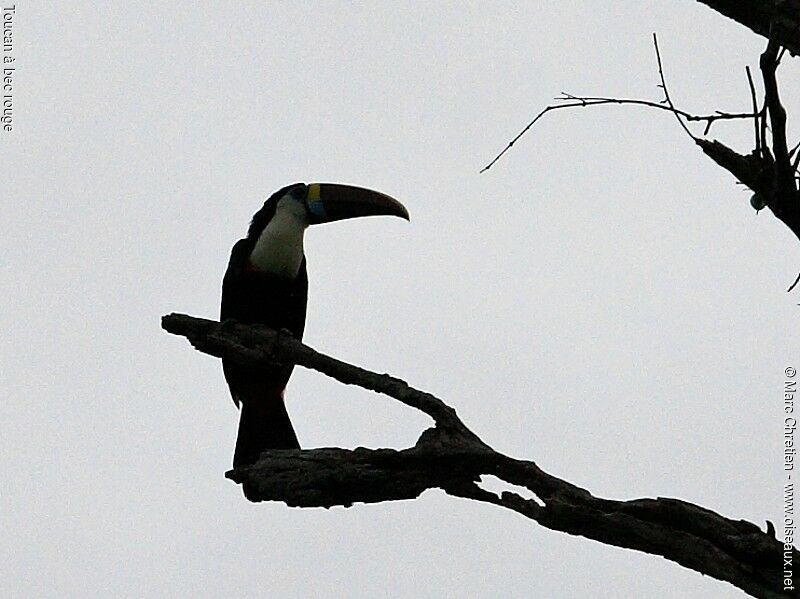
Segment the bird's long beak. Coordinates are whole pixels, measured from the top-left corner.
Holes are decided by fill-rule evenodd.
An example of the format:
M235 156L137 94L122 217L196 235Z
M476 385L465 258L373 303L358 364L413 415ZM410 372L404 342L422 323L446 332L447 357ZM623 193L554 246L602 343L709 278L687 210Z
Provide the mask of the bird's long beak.
M409 215L406 209L400 202L385 194L367 189L348 185L328 183L316 183L308 185L307 205L312 224L316 224L357 217L376 215L387 215L400 217L409 220Z

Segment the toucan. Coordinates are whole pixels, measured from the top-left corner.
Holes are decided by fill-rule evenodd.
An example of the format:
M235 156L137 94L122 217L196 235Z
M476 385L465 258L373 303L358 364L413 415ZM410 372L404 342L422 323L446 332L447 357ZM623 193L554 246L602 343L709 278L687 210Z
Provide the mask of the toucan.
M303 244L304 234L308 226L361 216L388 215L409 219L408 211L400 202L385 194L364 188L334 183L294 183L275 192L253 216L247 235L233 246L228 266L222 282L221 321L235 320L244 324L260 324L278 331L287 331L298 340L302 339L306 315L308 282ZM235 404L241 411L233 462L235 468L255 463L265 449L300 449L299 443L284 403L284 391L293 369L293 365L269 367L265 369L245 367L223 358L223 372Z

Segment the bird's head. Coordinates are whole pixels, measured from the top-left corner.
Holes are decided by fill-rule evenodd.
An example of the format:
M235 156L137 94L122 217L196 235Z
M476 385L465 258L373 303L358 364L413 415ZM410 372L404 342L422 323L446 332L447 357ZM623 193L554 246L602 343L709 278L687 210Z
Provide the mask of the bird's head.
M297 276L304 258L303 247L303 236L307 226L362 216L387 215L409 219L408 212L400 202L380 192L354 186L328 183L297 183L283 188L271 196L254 216L248 232L248 239L250 243L249 262L251 268L293 279Z
M291 214L306 225L311 225L358 217L378 215L395 216L409 220L408 211L400 202L389 196L377 191L349 185L329 183L296 183L285 187L273 194L253 217L248 236L257 238L277 212Z

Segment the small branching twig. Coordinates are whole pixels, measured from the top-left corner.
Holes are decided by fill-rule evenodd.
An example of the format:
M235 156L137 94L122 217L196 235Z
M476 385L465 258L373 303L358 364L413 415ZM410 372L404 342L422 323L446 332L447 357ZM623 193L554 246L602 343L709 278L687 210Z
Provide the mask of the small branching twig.
M776 71L785 52L775 37L771 38L760 60L764 91L764 104L759 110L755 86L750 68L746 68L752 111L748 113L730 113L718 111L709 115L696 115L677 108L672 100L667 84L657 37L653 33L653 42L658 69L660 85L665 97L659 102L637 99L595 96L578 96L562 92L556 99L560 104L547 106L510 141L503 150L479 172L483 173L493 167L536 122L549 112L557 109L606 105L637 105L669 111L674 115L683 130L689 135L705 154L736 177L737 181L748 187L753 193L751 204L756 211L766 206L800 239L800 192L798 186L800 167L800 144L789 151L786 139L786 112L780 100L776 78ZM754 135L754 148L750 154L740 154L719 141L704 139L714 122L721 120L737 120L753 119ZM705 122L703 137L696 137L687 126L689 122ZM771 150L768 141L767 117L771 123Z
M659 74L660 83L658 87L663 90L664 99L659 102L638 99L590 96L578 96L564 92L560 96L555 98L560 104L547 106L534 117L489 163L480 170L481 174L492 168L515 144L524 135L546 114L552 111L567 108L583 107L603 105L636 105L668 111L674 114L682 128L693 140L697 139L684 123L684 119L689 122L705 122L704 136L708 133L713 123L723 120L737 120L757 118L757 110L747 113L735 113L719 111L709 115L698 115L676 108L672 101L666 84L663 67L656 35L653 34L654 46Z
M696 115L674 107L661 102L650 101L638 99L588 96L578 96L562 91L560 96L553 99L571 103L554 106L551 109L581 106L581 107L605 104L632 105L639 105L658 109L670 112L691 122L707 122L706 130L715 122L719 120L737 120L757 117L758 113L733 113L717 111L710 115ZM692 134L692 139L696 138Z
M598 498L586 490L543 471L534 461L518 460L495 451L464 425L453 409L433 395L414 389L399 379L360 368L317 352L288 335L261 327L213 321L177 314L162 317L162 327L173 334L185 336L197 350L253 367L274 367L275 363L292 363L316 370L339 381L383 393L433 417L436 426L423 432L414 446L403 450L358 448L354 450L336 448L265 451L257 463L227 472L226 477L249 488L248 498L253 501L280 501L295 507L328 507L416 498L427 489L438 488L452 496L484 502L514 511L550 529L664 557L690 569L730 583L756 597L781 597L783 544L754 524L741 520L732 520L697 505L673 498L646 498L621 501ZM478 486L482 475L492 475L508 483L526 488L536 497L529 500L510 490L496 495ZM793 549L794 560L800 559L800 553Z
M659 102L627 98L584 96L576 96L562 91L560 96L553 99L563 103L547 106L539 113L507 144L505 148L480 170L480 173L486 172L494 166L514 145L523 136L546 114L552 111L566 108L585 107L603 105L637 105L671 112L679 118L683 118L690 122L705 122L706 126L704 131L707 132L715 121L730 120L737 120L753 118L759 115L752 113L734 113L719 111L709 115L696 115ZM691 137L696 140L695 136L690 133Z
M653 32L653 41L658 67L659 75L661 82L660 86L664 93L665 98L664 101L668 106L670 110L675 116L678 122L685 132L692 140L696 140L696 138L691 132L676 111L675 107L670 97L664 74L660 52L658 44L657 35ZM711 121L709 121L706 128L706 132L710 129Z

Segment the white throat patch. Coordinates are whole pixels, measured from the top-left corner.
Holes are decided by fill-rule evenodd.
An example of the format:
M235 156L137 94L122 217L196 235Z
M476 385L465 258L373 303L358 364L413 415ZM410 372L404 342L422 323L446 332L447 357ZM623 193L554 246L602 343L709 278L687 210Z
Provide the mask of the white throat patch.
M299 201L288 195L279 200L276 207L276 213L259 237L250 255L250 262L258 270L284 277L294 279L298 273L304 256L303 243L304 233L309 224L305 206Z

